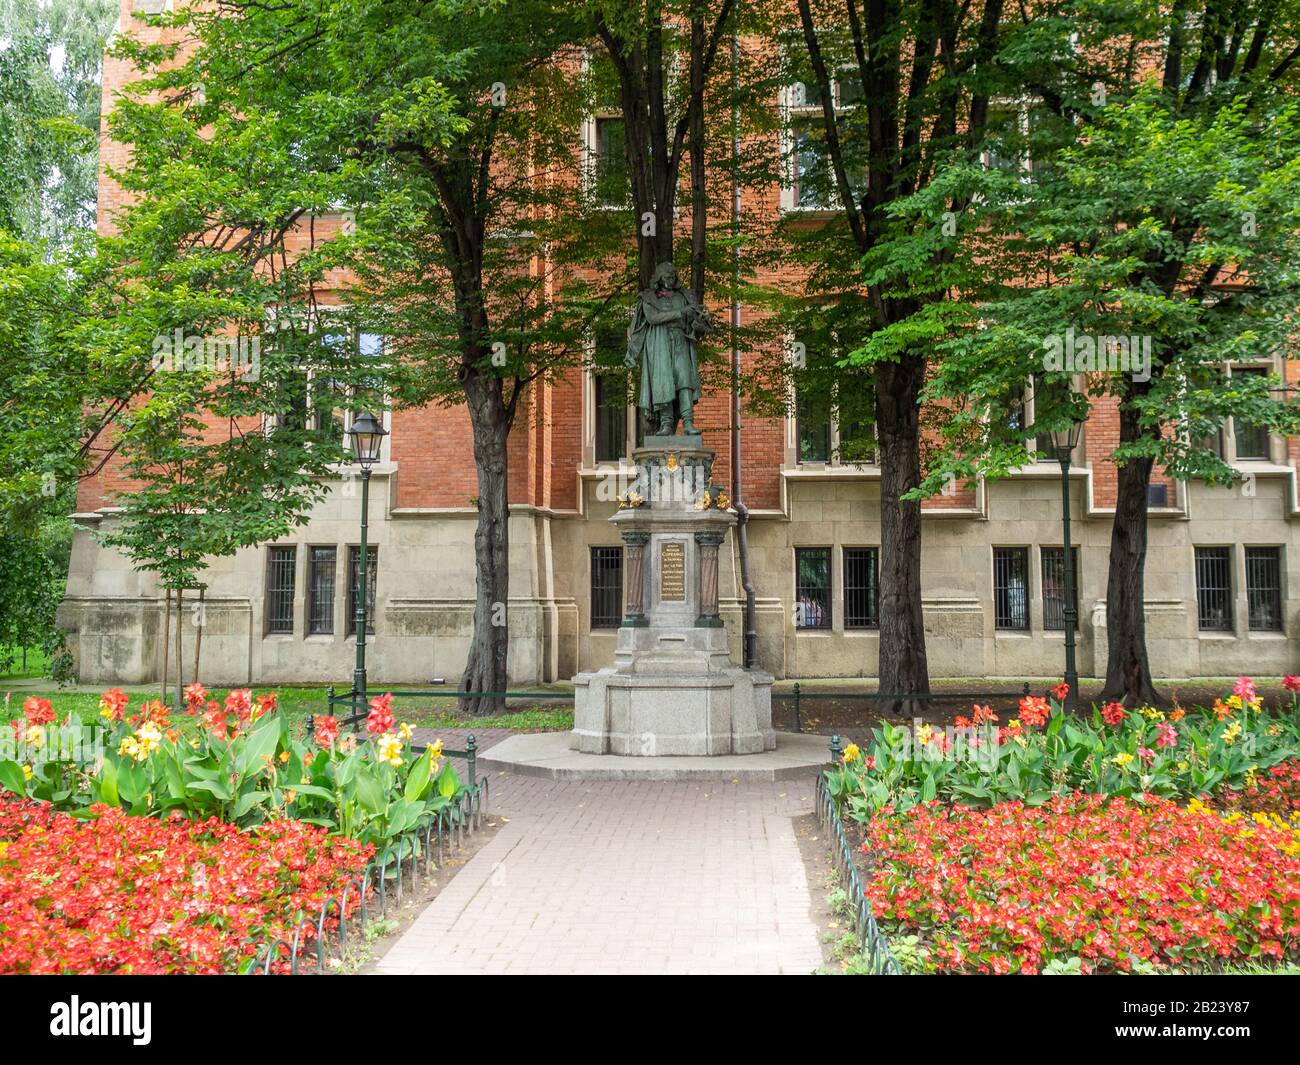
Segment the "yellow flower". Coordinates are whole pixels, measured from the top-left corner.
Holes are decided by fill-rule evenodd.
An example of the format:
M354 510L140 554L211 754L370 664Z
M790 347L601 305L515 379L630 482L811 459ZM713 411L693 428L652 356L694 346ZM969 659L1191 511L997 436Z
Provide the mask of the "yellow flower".
M433 761L434 760L442 759L443 747L443 741L439 739L429 747Z
M922 724L916 731L916 739L919 744L923 746L928 744L933 734L933 730L931 726L927 724Z
M1233 745L1242 732L1242 727L1240 721L1235 721L1225 729L1222 735L1222 739L1226 747Z
M844 748L842 759L844 764L850 764L856 761L860 755L860 748L854 743L850 743Z
M399 731L403 739L407 741L411 739L413 732L413 728L406 722L402 722L399 727Z
M118 755L130 756L138 759L140 757L138 740L133 736L127 736L120 743L118 750Z
M290 758L290 751L282 751L278 757L279 762L283 764L288 762Z
M284 794L284 796L286 803L290 803L294 802L297 796L297 792L293 789L288 789Z
M33 770L31 765L25 763L22 767L23 774L25 780L30 781L33 776Z
M404 763L401 754L403 747L402 741L393 733L384 733L379 739L377 745L377 756L379 760L393 767L399 767Z
M1153 721L1163 721L1165 717L1164 713L1153 707L1149 706L1145 706L1140 709L1139 713L1148 720Z
M28 727L24 735L25 740L28 745L35 748L39 748L44 746L46 736L44 726L37 724Z
M1241 710L1243 706L1241 695L1233 694L1226 699L1226 705L1235 710Z
M1177 767L1180 772L1185 772L1189 769L1189 764L1186 760L1182 760L1177 763Z
M1118 766L1122 768L1126 767L1134 761L1134 756L1126 752L1122 752L1112 757L1111 761Z
M137 757L142 758L147 757L149 753L159 749L162 737L162 732L156 725L150 722L146 722L140 726L136 734L141 752Z
M0 841L0 857L2 857L7 850L10 844L8 841Z

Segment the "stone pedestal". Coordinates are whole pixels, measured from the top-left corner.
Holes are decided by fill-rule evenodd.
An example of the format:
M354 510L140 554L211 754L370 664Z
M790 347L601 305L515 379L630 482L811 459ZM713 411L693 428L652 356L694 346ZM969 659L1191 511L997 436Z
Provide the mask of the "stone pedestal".
M624 540L625 617L619 630L614 665L575 677L575 724L570 745L580 752L636 756L717 755L754 753L776 748L771 721L771 675L733 665L718 608L719 551L736 516L720 505L721 491L708 483L714 454L700 447L698 437L652 438L634 454L638 474L614 521Z

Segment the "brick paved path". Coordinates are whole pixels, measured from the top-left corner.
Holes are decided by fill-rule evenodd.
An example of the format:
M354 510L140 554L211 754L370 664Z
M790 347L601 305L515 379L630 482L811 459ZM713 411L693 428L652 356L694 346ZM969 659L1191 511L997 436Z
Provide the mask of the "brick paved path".
M493 774L490 812L509 819L381 958L376 968L383 973L807 973L822 964L818 933L810 915L810 889L789 819L813 809L813 783L800 781L769 784L569 782ZM463 747L463 733L440 732L448 747ZM482 750L506 734L477 732Z

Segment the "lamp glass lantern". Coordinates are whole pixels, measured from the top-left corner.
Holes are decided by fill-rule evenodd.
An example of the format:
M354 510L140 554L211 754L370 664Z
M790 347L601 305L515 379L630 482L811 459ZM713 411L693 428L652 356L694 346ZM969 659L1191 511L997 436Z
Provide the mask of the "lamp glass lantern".
M388 433L372 414L367 412L357 415L347 433L351 439L353 455L356 461L364 468L370 468L379 458L383 439Z
M1050 436L1054 455L1058 461L1068 462L1072 456L1080 441L1083 425L1083 420L1073 415L1071 420L1065 425L1050 431Z

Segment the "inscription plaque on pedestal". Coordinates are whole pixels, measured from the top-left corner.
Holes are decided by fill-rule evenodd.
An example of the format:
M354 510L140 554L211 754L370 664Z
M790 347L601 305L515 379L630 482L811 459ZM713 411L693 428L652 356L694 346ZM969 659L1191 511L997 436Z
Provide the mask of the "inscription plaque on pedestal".
M661 601L685 601L685 546L679 541L666 541L661 545L660 562L660 573Z

